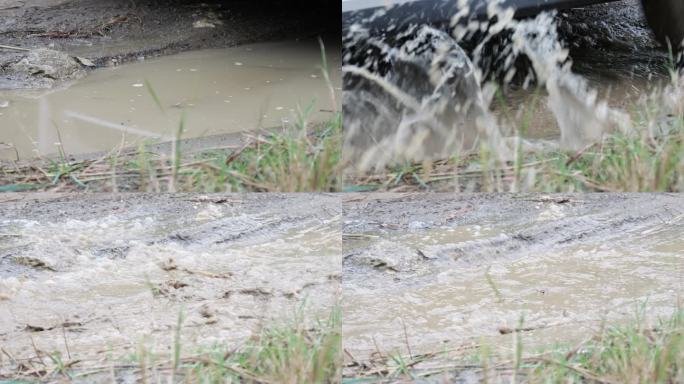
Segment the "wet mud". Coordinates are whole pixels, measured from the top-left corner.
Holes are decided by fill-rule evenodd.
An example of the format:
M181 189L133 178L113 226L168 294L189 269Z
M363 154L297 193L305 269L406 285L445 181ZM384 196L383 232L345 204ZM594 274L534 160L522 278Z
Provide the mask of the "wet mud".
M467 352L470 345L489 343L496 352L508 353L513 344L511 333L520 330L526 350L551 344L575 344L608 323L615 324L641 314L650 320L671 314L684 293L684 241L684 196L672 194L412 194L377 193L336 195L219 194L105 195L4 194L0 201L0 344L16 361L4 359L0 375L8 375L22 363L35 363L36 350L71 354L71 360L81 360L79 367L106 363L136 351L141 344L152 350L168 352L179 313L184 313L182 336L189 344L240 343L250 338L263 324L290 318L302 307L311 316L324 316L339 303L343 312L343 341L349 365L391 353L413 354L449 350Z
M341 273L340 207L335 197L323 195L136 195L113 196L2 195L0 206L0 344L3 350L0 377L38 364L37 352L60 353L71 361L81 361L74 369L83 369L106 362L117 363L143 346L152 353L170 352L179 316L183 316L181 335L186 351L214 344L239 345L257 333L266 324L287 323L303 313L303 322L327 317L336 304Z
M247 1L160 1L156 0L128 2L113 0L7 0L0 3L0 33L4 45L32 49L49 49L88 59L86 67L115 66L126 62L190 50L227 47L256 42L313 37L329 33L339 36L339 28L333 29L328 22L333 16L337 19L338 9L319 2L269 2L267 7ZM45 87L53 85L50 77L43 73L19 70L14 65L28 56L27 52L2 48L0 52L0 89ZM54 81L72 77L52 76Z
M656 39L646 20L639 0L624 0L616 2L563 11L559 13L559 28L561 36L570 51L570 56L573 61L573 67L576 72L600 83L601 80L608 82L619 80L628 81L632 79L650 79L667 74L665 68L669 60L667 48L662 46Z
M403 353L436 352L444 348L486 342L505 349L513 345L510 338L511 330L523 329L526 348L557 343L573 343L585 338L607 321L627 321L646 308L651 319L669 315L676 306L684 288L684 265L680 257L683 250L684 213L681 209L682 196L625 194L595 195L528 195L373 194L350 196L344 206L343 246L344 250L343 277L344 342L351 355L360 361L375 353Z

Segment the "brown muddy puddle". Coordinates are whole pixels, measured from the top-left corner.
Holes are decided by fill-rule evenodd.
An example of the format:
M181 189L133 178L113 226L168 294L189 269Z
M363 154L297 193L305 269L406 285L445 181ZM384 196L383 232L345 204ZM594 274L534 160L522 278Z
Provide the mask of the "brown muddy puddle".
M492 111L497 117L504 132L508 134L519 134L523 137L534 139L557 140L561 134L558 119L549 107L548 100L548 93L543 89L532 87L526 89L519 88L509 89L499 96L494 97L491 104ZM667 85L668 79L662 74L655 74L649 78L636 76L631 78L594 78L588 82L597 95L596 98L599 103L604 103L613 110L620 111L632 116L645 110L647 100L653 93Z
M0 91L0 146L0 159L9 160L56 153L56 143L61 142L68 155L110 150L122 144L132 146L146 140L154 142L167 141L174 137L184 114L185 118L184 138L190 138L293 125L303 113L312 122L324 121L330 117L333 109L329 87L321 72L322 58L319 43L314 40L255 44L223 49L194 51L96 71L65 89L44 93L34 93L18 91ZM327 47L327 62L334 92L340 93L340 56L338 47ZM147 81L159 99L162 111L146 86Z
M522 338L526 350L557 343L576 343L589 337L599 330L604 321L624 321L632 319L644 310L649 320L669 316L684 292L684 265L681 256L684 252L684 214L671 212L664 204L651 215L642 213L635 207L621 206L622 214L598 207L577 216L566 204L540 204L520 212L491 203L491 212L473 222L447 224L414 218L409 224L393 229L386 216L369 214L368 223L381 222L380 230L368 231L357 237L347 235L344 246L346 256L343 277L344 345L356 359L365 359L375 352L408 354L431 352L484 341L495 350L510 351L514 345L510 330L523 329ZM421 217L420 208L406 206L397 215L399 221L407 217ZM448 212L450 208L440 203L431 208Z
M248 208L243 207L240 196L217 202L182 203L181 209L163 210L157 202L168 198L144 198L131 207L97 218L53 220L49 217L0 221L0 345L16 359L35 357L35 348L48 353L57 351L65 355L67 344L72 360L83 360L84 364L122 357L137 350L141 343L155 353L169 353L179 314L183 314L182 340L189 350L214 343L236 345L254 335L265 324L289 322L303 311L306 321L327 318L336 301L340 271L339 217L325 212L335 208L327 198L281 196ZM291 216L280 211L274 204L284 204L293 208ZM312 212L296 210L303 205L311 208ZM150 215L148 209L162 211L160 215Z

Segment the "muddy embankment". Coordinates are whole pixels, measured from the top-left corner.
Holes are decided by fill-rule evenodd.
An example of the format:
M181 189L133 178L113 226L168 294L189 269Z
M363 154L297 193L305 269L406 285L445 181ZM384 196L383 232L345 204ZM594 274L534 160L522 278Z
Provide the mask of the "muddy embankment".
M557 343L573 343L592 335L604 321L621 321L631 319L644 307L649 319L670 315L684 291L684 265L682 261L684 225L683 197L679 195L608 194L604 195L527 195L379 194L348 196L344 205L343 246L344 250L343 277L344 344L350 355L361 362L372 354L438 352L445 348L483 342L506 351L514 345L509 334L516 329L524 330L522 337L526 348Z
M268 324L286 324L297 319L306 322L327 318L337 301L341 269L340 208L335 197L322 195L137 195L105 196L5 195L0 198L0 343L3 351L0 360L0 376L40 372L49 355L59 353L65 362L79 362L72 369L123 364L123 358L143 348L152 353L168 354L171 350L179 314L184 316L181 333L184 353L192 354L197 348L215 343L238 346Z

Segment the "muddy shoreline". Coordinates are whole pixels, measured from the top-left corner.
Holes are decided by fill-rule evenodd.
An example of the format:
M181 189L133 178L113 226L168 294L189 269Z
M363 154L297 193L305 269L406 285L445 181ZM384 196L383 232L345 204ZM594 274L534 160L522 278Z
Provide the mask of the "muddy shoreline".
M56 1L34 0L7 0L0 3L0 34L4 45L32 49L44 48L86 58L97 67L114 66L151 57L199 49L229 47L250 43L322 36L339 36L339 28L328 22L331 18L338 19L339 9L320 2L273 2L265 6L246 1L161 1L157 0L130 2L114 0L64 0ZM27 52L0 48L0 89L40 88L45 86L45 75L18 72L14 65L27 56Z
M0 115L5 125L12 125L12 131L0 139L0 166L6 168L28 165L42 166L46 163L33 157L54 159L58 152L53 143L64 142L67 161L96 160L115 148L123 153L134 151L143 137L130 133L125 145L116 125L162 139L145 146L152 153L170 153L170 125L176 126L187 109L189 118L183 154L216 148L238 149L245 143L241 132L249 130L254 135L258 129L278 130L284 123L276 117L294 112L295 97L281 103L279 96L287 86L281 85L304 73L302 83L324 82L318 68L320 58L317 37L333 52L339 41L339 29L327 20L338 19L338 8L318 2L271 2L265 6L245 1L149 1L135 2L80 0L10 0L0 3L0 45L31 51L0 48L0 90L7 91L0 96ZM178 87L163 92L164 80L150 81L159 93L165 110L160 112L145 89L130 88L142 84L142 79L121 80L136 70L147 75L158 66L172 72L164 76L178 76ZM182 61L192 62L194 56L180 58L175 72L167 68L170 64L155 64L165 59L145 60L186 51L191 55L214 55L214 59L205 61L208 70L197 63L184 69ZM232 54L242 57L228 62L244 72L216 74L219 48L233 49ZM90 120L68 117L58 99L65 104ZM325 99L318 91L303 87L307 93L303 98ZM102 113L102 100L118 100ZM238 92L249 93L246 98L255 105L247 105ZM187 83L187 77L202 76L201 81ZM330 71L338 70L334 52ZM216 119L217 111L223 110L227 116ZM88 128L81 137L76 126ZM200 92L210 88L211 97L206 97ZM94 126L109 123L101 132ZM293 52L284 51L278 44L292 48ZM300 58L312 56L310 65ZM91 79L78 80L94 71ZM100 69L127 64L125 68ZM232 89L227 86L231 81L239 85ZM84 83L87 89L73 90ZM88 101L78 101L78 97L86 97ZM271 57L261 51L274 52ZM234 81L234 76L240 76L241 81ZM98 85L104 87L100 95ZM165 118L166 112L174 118ZM284 116L289 121L295 117Z

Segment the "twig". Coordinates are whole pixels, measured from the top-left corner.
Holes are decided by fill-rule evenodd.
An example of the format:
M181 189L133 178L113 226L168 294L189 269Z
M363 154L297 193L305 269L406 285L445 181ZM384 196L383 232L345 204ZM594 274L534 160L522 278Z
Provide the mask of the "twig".
M71 356L70 352L66 335L66 332L64 324L66 322L62 322L62 326L61 326L63 338L68 359L71 361Z
M0 348L0 352L1 350L9 359L13 361L15 365L19 365L19 364L16 359L3 348Z
M412 361L413 360L413 356L409 342L408 337L407 329L404 321L403 318L400 318L403 328L404 335L405 341L409 355L409 357Z
M17 51L30 51L31 49L21 47L6 45L0 45L0 49L14 50Z
M596 143L591 143L583 148L577 152L566 161L565 165L566 167L570 165L576 161L588 150L592 148L598 144Z
M531 359L524 359L527 361L537 361L560 366L576 372L583 376L585 378L599 383L610 384L615 384L615 382L605 379L599 377L593 374L587 370L579 367L563 363L559 361L553 359L542 357Z

